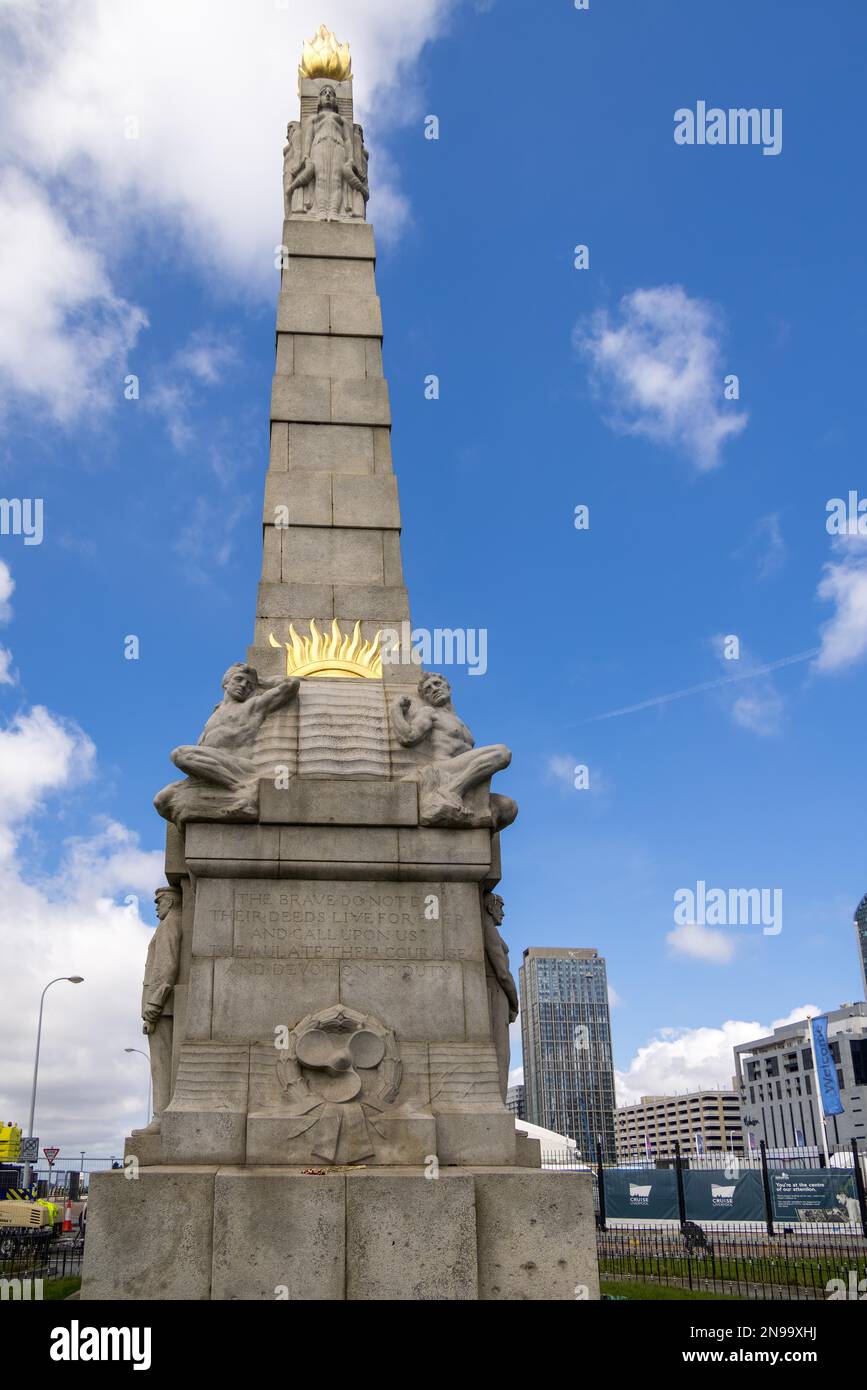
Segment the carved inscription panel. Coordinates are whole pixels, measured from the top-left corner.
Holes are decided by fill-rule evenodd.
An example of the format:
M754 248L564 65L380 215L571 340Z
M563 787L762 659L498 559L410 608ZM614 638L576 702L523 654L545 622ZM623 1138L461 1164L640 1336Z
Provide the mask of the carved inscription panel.
M461 886L431 882L393 884L370 881L323 882L319 881L238 879L220 886L219 897L203 894L198 909L207 937L225 942L223 949L241 958L299 961L375 960L406 961L468 960L477 958L479 930L476 919L476 899Z

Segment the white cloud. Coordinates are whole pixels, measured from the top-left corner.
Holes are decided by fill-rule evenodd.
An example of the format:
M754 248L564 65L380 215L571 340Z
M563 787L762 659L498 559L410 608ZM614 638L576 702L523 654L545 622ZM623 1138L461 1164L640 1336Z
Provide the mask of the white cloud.
M65 424L83 413L106 407L113 393L120 399L127 356L147 318L111 288L105 257L73 232L68 222L50 205L45 191L34 181L11 169L0 177L0 403L36 397L55 420Z
M603 806L608 806L615 786L610 777L597 766L582 763L580 759L570 754L551 754L544 761L544 778L547 783L558 786L562 793L577 793L585 802L589 796ZM576 778L582 779L576 788Z
M46 795L60 791L67 785L84 779L91 774L95 751L92 741L75 724L58 718L43 707L37 706L28 711L17 714L0 732L0 857L5 857L14 847L17 824L38 810Z
M778 734L784 709L784 701L776 691L754 692L739 696L733 701L731 711L734 722L745 729L763 736L770 736Z
M785 710L785 700L777 688L771 672L773 664L762 664L756 661L744 642L738 638L737 658L727 658L725 652L732 635L717 634L711 641L727 677L736 676L738 681L749 682L743 691L737 683L726 683L717 687L717 698L738 726L763 737L772 737L781 734Z
M124 357L146 320L117 284L124 255L194 263L220 292L251 294L273 300L277 283L273 256L282 228L281 155L287 120L297 115L296 70L302 43L321 23L318 0L216 6L208 0L151 0L146 4L106 0L7 0L0 8L0 153L10 167L0 188L0 387L7 399L36 398L61 422L104 403L124 375ZM371 215L381 235L399 230L409 213L382 145L383 130L424 114L422 91L406 80L425 42L442 32L454 0L365 0L330 0L329 25L352 44L357 114L367 121L366 140L371 152ZM127 138L130 117L137 121L137 138Z
M555 754L548 757L545 764L545 776L547 781L555 783L567 790L574 790L574 784L576 761L570 754Z
M186 578L201 584L213 583L213 570L225 567L233 556L237 527L249 514L251 507L249 497L243 496L228 499L211 494L195 498L189 519L179 533L173 548L183 561Z
M218 384L224 377L227 369L237 361L237 351L234 345L223 340L214 338L205 330L200 330L191 336L188 342L175 356L175 363L179 369L188 371L190 375L203 384L212 385Z
M718 313L710 303L688 296L681 286L673 285L637 290L622 297L616 322L603 309L589 323L576 327L575 343L589 357L594 381L612 414L610 424L626 433L640 435L680 450L701 471L717 467L724 442L744 429L748 417L723 398L724 365L722 361Z
M674 954L705 961L714 964L729 964L735 953L735 942L733 937L722 930L699 923L684 923L676 926L666 936L666 942Z
M8 565L0 559L0 623L8 623L12 618L11 596L14 591L15 585ZM12 667L12 654L10 650L0 645L0 684L6 684L13 685L17 683L17 676Z
M608 1002L611 1009L622 1006L624 1002L612 985L609 982L608 989Z
M0 560L0 623L5 623L11 620L12 612L10 600L15 588L15 584L9 567L4 561Z
M642 1095L663 1095L710 1087L730 1088L734 1071L733 1047L768 1035L774 1028L803 1019L820 1011L813 1005L805 1005L768 1025L753 1021L728 1020L718 1027L703 1027L692 1029L661 1028L655 1037L638 1049L625 1071L616 1071L618 1106L638 1102Z
M863 536L835 537L834 547L840 558L825 564L818 588L818 597L835 604L835 612L821 630L821 645L814 668L823 674L833 674L844 670L860 661L867 652L867 541Z
M196 387L211 387L221 383L229 369L238 359L238 351L234 343L215 336L206 329L200 329L191 335L186 344L174 354L163 368L155 371L153 379L144 387L141 398L146 409L154 410L162 417L173 446L179 451L189 448L195 438L191 418L196 400Z
M60 863L51 876L25 876L19 845L49 797L64 795L92 773L95 751L89 737L74 725L38 707L18 715L0 734L0 950L3 958L3 1007L4 1021L3 1116L27 1125L39 996L49 980L80 973L85 983L74 987L57 984L46 997L35 1128L43 1143L56 1143L73 1155L81 1147L104 1158L116 1152L123 1134L144 1118L147 1074L133 1069L122 1048L142 1045L138 1016L139 994L149 929L141 920L137 902L163 880L160 852L143 852L133 834L115 822L104 821L91 837L75 837L64 844ZM127 906L112 900L119 896L132 898Z
M787 548L783 536L778 513L772 513L758 519L751 528L744 543L733 553L736 558L750 557L755 561L757 577L762 580L767 579L780 572L785 563Z
M159 853L143 854L129 834L127 844L92 853L93 878L65 883L63 863L53 884L28 884L15 869L4 872L0 920L0 938L4 951L4 1021L7 1037L3 1084L5 1108L25 1126L28 1112L38 1003L42 989L50 979L80 973L85 982L78 987L54 986L46 1000L35 1129L44 1143L58 1143L65 1152L83 1147L104 1157L116 1153L123 1135L143 1120L147 1075L132 1071L122 1049L126 1046L144 1047L139 1012L141 981L150 930L142 921L136 906L121 906L110 897L120 882L122 892L144 897L162 880Z

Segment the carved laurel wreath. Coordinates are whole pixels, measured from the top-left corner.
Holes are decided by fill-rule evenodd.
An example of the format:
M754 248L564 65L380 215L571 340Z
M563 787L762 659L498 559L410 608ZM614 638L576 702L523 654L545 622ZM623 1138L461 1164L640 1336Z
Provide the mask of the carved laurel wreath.
M334 1051L343 1051L348 1043L353 1059L353 1066L376 1071L379 1083L370 1097L383 1105L391 1103L397 1094L402 1080L402 1066L394 1032L386 1028L373 1014L365 1014L342 1005L335 1005L326 1010L310 1014L300 1021L289 1035L287 1048L277 1063L277 1074L281 1086L295 1102L302 1097L320 1098L316 1088L316 1071L329 1069L329 1039L333 1039Z

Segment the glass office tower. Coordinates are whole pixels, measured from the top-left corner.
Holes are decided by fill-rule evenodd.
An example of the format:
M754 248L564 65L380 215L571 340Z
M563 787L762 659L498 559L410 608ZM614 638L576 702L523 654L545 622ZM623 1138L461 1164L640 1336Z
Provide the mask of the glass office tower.
M612 1162L615 1155L614 1107L615 1103L613 1058L605 960L593 949L541 948L526 948L520 970L521 1011L526 1119L575 1139L584 1158L595 1160L597 1138L601 1138L604 1155Z

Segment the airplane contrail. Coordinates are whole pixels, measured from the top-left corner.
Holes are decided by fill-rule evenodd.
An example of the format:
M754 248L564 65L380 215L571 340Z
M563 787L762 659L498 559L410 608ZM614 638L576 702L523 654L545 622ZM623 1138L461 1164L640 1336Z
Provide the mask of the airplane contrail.
M613 718L661 705L732 683L750 679L770 672L783 667L808 660L817 655L822 648L816 647L805 652L779 659L773 662L731 676L723 677L680 690L652 698L630 706L619 708L578 722L596 722Z

